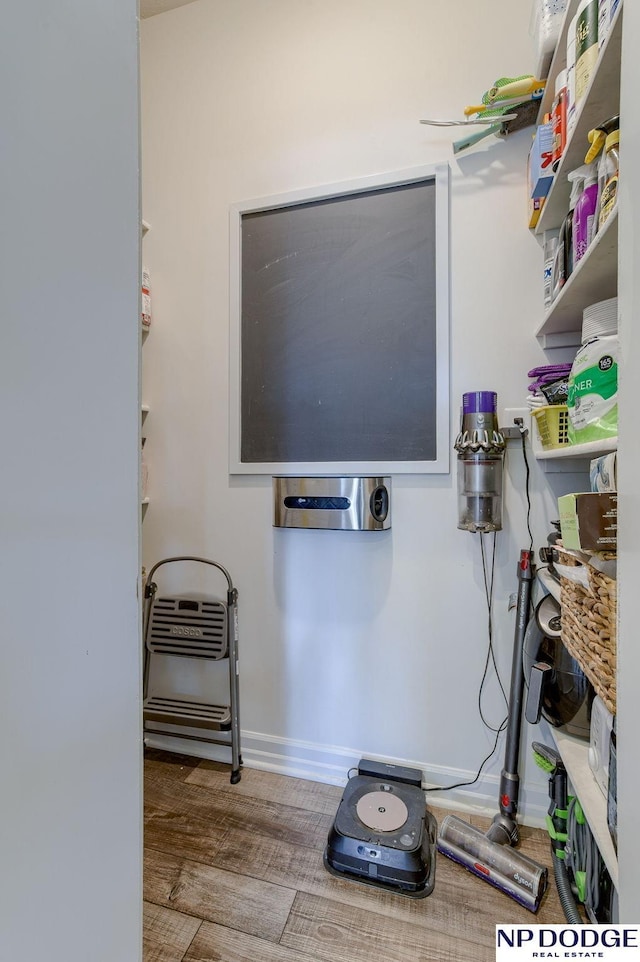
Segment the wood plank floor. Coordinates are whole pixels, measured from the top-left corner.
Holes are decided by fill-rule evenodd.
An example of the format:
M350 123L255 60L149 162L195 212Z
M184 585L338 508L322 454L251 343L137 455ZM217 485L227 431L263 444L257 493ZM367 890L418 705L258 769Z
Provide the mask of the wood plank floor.
M339 788L244 768L240 784L230 785L228 766L150 750L145 753L145 867L144 962L369 962L373 958L382 962L493 962L495 923L560 923L565 920L552 880L536 917L443 856L437 856L435 889L429 898L414 900L330 875L323 867L322 851L343 790ZM548 837L541 831L523 828L520 850L551 868ZM430 805L438 822L448 810ZM489 821L474 816L473 823L484 830Z

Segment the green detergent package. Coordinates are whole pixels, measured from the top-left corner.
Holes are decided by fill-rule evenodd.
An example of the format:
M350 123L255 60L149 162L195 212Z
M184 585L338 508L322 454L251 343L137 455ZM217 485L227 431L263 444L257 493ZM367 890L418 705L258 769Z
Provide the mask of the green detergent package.
M567 407L569 416L568 431L569 444L578 444L609 439L618 435L618 408L617 401L618 379L618 339L617 334L592 338L580 347L573 364L569 378Z

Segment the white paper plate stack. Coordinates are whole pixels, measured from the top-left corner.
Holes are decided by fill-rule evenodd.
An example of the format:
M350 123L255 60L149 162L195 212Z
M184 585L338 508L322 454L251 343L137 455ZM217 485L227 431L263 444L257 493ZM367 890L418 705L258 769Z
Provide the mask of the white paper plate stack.
M581 339L583 344L595 337L607 336L616 334L618 330L618 298L615 297L590 305L584 309Z

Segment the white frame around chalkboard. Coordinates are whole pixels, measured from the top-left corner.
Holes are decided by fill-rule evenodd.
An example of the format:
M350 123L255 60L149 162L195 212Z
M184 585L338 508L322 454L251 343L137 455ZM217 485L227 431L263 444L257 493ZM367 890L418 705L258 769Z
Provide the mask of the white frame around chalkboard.
M447 474L450 470L450 234L450 166L444 163L371 176L318 188L310 188L270 197L233 204L230 210L230 427L229 447L230 474L296 476L423 474ZM242 220L244 215L374 190L417 183L430 179L435 182L435 214L436 396L436 457L432 460L356 461L246 462L241 460L242 318Z

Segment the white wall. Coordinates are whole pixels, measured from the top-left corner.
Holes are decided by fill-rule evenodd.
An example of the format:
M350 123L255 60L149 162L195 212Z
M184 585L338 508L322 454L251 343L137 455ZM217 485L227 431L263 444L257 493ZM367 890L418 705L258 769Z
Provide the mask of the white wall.
M0 57L0 89L3 97L2 186L0 403L3 449L0 508L0 555L2 667L0 674L0 764L2 772L0 918L0 957L15 962L115 962L141 960L141 850L140 645L136 582L138 575L138 368L139 362L137 16L135 0L58 4L36 1L4 5Z
M460 116L498 77L530 71L533 59L528 39L529 0L486 4L426 4L420 0L235 0L202 0L145 22L142 29L143 214L152 224L143 255L152 272L154 325L144 349L143 393L152 410L148 420L151 504L143 527L146 565L177 552L208 554L228 566L240 590L241 708L246 760L329 777L345 771L360 752L415 762L440 784L473 775L494 741L478 719L477 697L487 646L487 621L478 537L457 530L455 476L393 478L393 531L381 535L272 529L271 479L228 476L228 403L229 205L233 202L446 160L452 163L452 442L462 394L466 390L496 389L500 407L521 407L527 392L527 369L546 361L532 334L542 311L541 254L526 228L525 165L531 130L454 157L450 143L461 133L419 125L419 118ZM513 639L513 612L507 613L507 598L515 589L519 548L528 546L523 458L518 443L508 453L505 528L498 540L495 586L495 641L500 669L507 686ZM532 522L536 546L544 542L556 511L550 489L571 490L571 475L546 476L532 463L532 491L537 497ZM537 816L546 809L546 782L525 755L529 798ZM489 720L501 721L504 705L491 675L484 706ZM495 808L497 783L482 780L476 798ZM503 750L487 771L500 772ZM185 690L197 682L177 679ZM189 583L176 574L176 588Z

